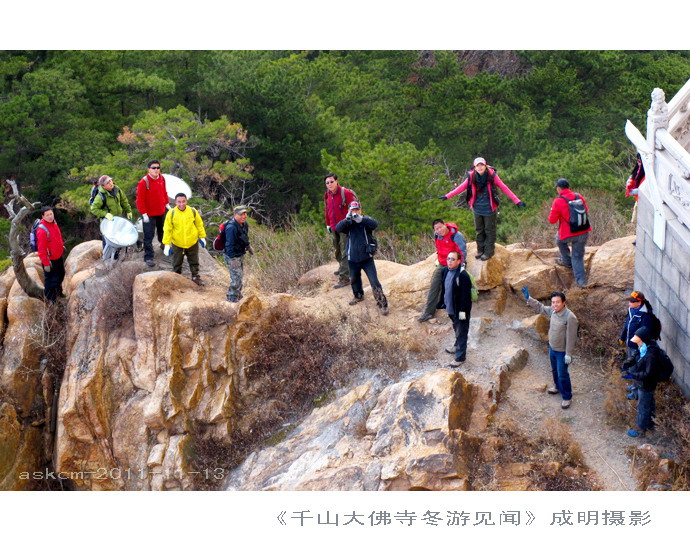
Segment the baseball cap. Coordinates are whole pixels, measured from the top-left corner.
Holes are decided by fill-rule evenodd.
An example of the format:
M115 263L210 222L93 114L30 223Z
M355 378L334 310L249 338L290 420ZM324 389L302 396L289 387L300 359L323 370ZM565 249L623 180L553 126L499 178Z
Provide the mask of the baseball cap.
M639 301L644 303L646 299L643 293L642 293L638 291L633 291L627 299L628 301L635 302Z
M356 209L361 209L361 206L359 202L358 201L354 201L352 202L351 202L348 208L349 210Z
M486 165L486 160L482 157L478 157L474 160L473 165L475 166L481 163L485 165Z

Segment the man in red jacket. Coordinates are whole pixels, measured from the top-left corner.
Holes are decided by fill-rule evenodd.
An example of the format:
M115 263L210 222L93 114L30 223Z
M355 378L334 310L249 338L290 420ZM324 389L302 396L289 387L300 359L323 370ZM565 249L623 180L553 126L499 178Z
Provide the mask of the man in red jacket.
M436 267L432 276L426 305L424 311L417 321L424 322L432 319L439 303L442 286L442 280L447 264L447 258L448 254L454 251L460 254L458 265L465 262L466 258L466 243L463 235L459 232L458 227L455 223L446 223L440 219L435 219L432 224L437 255L437 260Z
M339 268L336 273L340 277L339 281L333 288L341 288L350 284L349 271L346 248L348 236L347 232L340 233L336 231L336 225L343 220L347 216L350 203L358 199L353 191L339 185L337 175L330 173L324 177L326 188L324 195L324 205L325 221L328 232L332 235L335 252L335 257L339 264Z
M62 284L65 274L63 257L64 253L64 247L63 240L60 229L55 221L53 208L47 206L42 208L41 219L36 230L36 239L37 251L43 267L44 273L44 294L47 301L54 302L60 296L62 296Z
M153 238L156 233L162 248L163 228L167 211L170 207L164 176L160 172L160 162L152 159L148 164L148 172L139 182L137 187L136 204L138 210L142 216L144 236L144 261L150 268L155 265L154 259Z
M570 225L570 211L568 202L577 199L582 199L586 210L588 211L587 203L582 196L571 191L569 183L565 178L560 178L557 182L555 187L558 195L553 201L548 220L552 224L559 223L559 228L556 237L556 242L562 258L555 260L558 265L572 269L577 284L581 287L587 286L587 279L584 261L585 248L588 238L588 234L592 229L590 225L582 231L572 232ZM569 246L572 245L572 254Z

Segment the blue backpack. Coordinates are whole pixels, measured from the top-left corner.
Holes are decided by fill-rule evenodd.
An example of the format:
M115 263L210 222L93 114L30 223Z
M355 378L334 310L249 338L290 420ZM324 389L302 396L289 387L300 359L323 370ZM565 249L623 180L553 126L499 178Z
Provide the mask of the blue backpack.
M42 220L38 217L33 223L30 234L30 247L32 252L37 252L38 248L37 247L37 235L36 235L38 228L43 229L46 233L48 242L50 239L50 233L47 227L39 222Z

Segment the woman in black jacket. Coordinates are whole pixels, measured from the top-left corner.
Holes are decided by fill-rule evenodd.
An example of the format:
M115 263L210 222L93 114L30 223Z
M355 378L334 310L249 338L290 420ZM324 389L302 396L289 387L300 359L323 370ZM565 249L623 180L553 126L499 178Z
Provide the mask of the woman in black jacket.
M640 357L636 365L623 377L629 379L634 379L638 381L638 408L637 423L639 430L629 429L627 433L630 437L639 437L644 436L646 431L655 428L652 418L655 414L655 405L654 394L658 380L658 367L660 360L661 351L656 341L651 338L651 329L644 327L640 327L631 340L638 345Z
M374 248L372 232L377 228L378 222L369 216L363 216L359 201L353 201L349 206L349 211L345 219L336 224L336 232L341 233L348 233L348 239L346 248L351 285L354 297L348 304L354 305L363 300L363 286L361 273L363 269L371 285L373 294L382 315L388 315L388 304L381 285L378 279L373 256Z

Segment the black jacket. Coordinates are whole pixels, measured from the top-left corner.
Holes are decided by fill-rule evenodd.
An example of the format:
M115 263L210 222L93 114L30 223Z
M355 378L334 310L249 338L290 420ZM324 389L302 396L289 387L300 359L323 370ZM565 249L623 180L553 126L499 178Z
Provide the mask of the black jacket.
M453 284L453 298L455 313L456 317L461 312L465 312L467 319L469 319L472 306L471 293L472 283L468 273L465 270L464 266L461 266L456 274ZM445 283L447 275L450 271L448 267L444 268L441 284L441 292L439 304L437 306L438 309L443 309L446 307L445 302Z
M347 219L342 220L336 224L336 231L340 233L348 233L348 239L346 251L348 260L357 263L362 262L372 257L366 250L367 240L372 240L372 232L376 229L378 225L377 221L369 216L364 215L360 224L351 219Z
M250 244L248 233L248 224L241 225L233 218L227 222L225 233L225 254L231 258L243 256L246 252Z
M658 380L658 375L659 361L661 354L660 348L656 342L652 341L647 346L647 350L644 356L641 357L633 368L629 370L629 374L633 376L633 378L641 383L641 388L646 391L655 391Z

